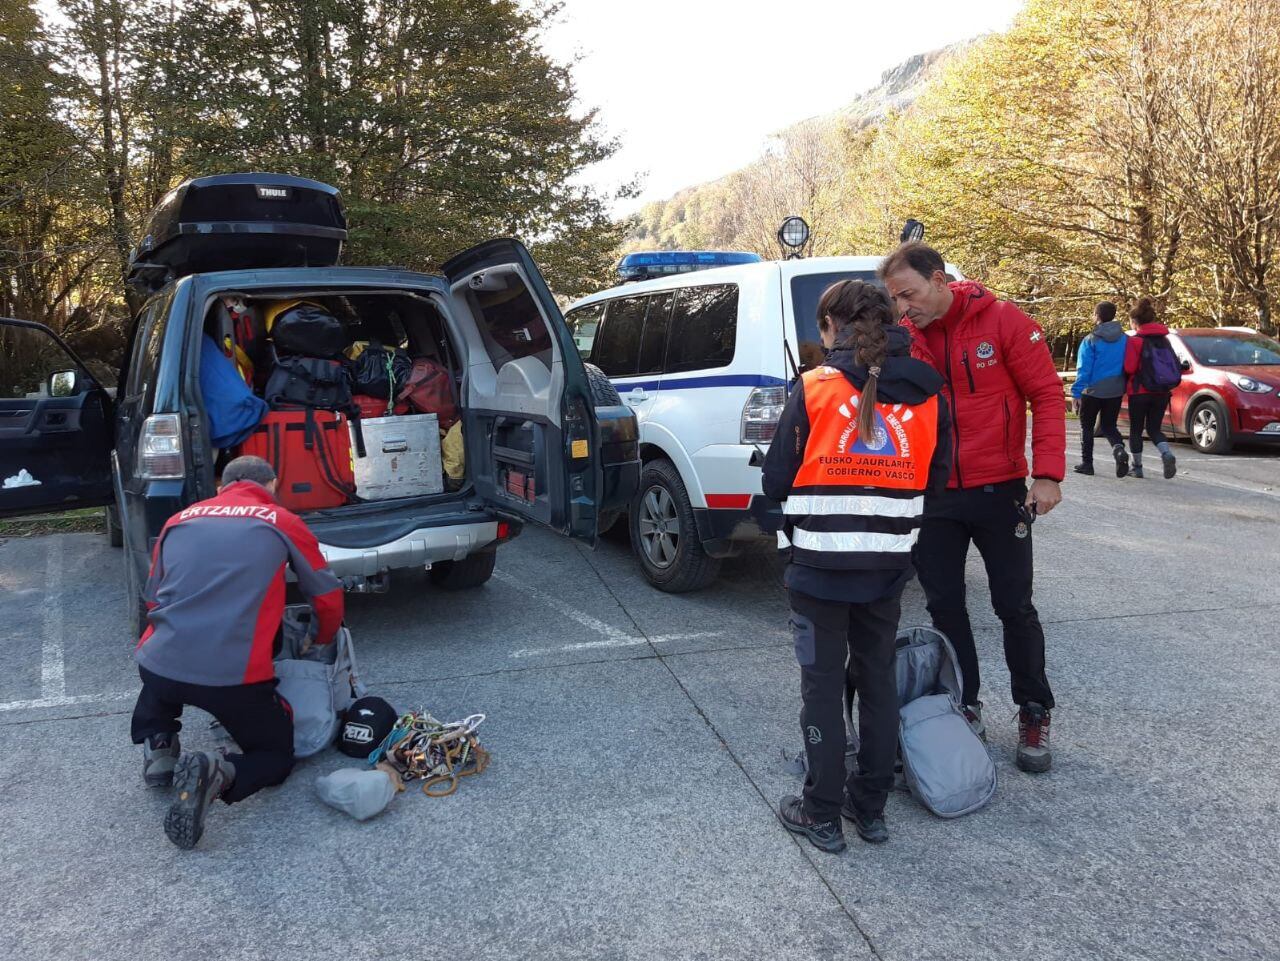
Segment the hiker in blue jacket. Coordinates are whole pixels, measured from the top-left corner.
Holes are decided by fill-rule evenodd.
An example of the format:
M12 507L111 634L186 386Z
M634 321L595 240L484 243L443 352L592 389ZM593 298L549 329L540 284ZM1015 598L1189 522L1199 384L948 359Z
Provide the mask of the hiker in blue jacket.
M1128 337L1115 317L1117 308L1113 302L1101 302L1096 306L1094 314L1095 328L1081 343L1078 354L1076 379L1072 388L1074 410L1079 415L1082 430L1081 445L1082 461L1074 467L1075 473L1094 475L1093 456L1095 425L1111 444L1116 466L1116 477L1125 477L1129 471L1129 459L1117 423L1126 384L1124 365Z

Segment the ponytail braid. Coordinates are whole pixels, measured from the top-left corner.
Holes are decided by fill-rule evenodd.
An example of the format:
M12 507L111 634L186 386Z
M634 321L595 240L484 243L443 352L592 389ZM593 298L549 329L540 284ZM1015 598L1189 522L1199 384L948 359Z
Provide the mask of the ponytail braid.
M887 353L887 338L881 321L872 313L867 313L852 322L853 334L851 339L856 343L855 355L859 363L868 367L868 377L861 394L857 423L859 439L867 446L872 446L875 439L875 407L878 395L878 381Z
M824 294L819 305L820 319L830 317L839 331L836 348L851 351L857 363L868 368L868 378L861 393L857 422L859 439L869 447L875 440L875 407L878 395L878 380L887 355L888 343L885 326L894 322L894 316L888 299L882 288L859 281L845 280L832 285Z

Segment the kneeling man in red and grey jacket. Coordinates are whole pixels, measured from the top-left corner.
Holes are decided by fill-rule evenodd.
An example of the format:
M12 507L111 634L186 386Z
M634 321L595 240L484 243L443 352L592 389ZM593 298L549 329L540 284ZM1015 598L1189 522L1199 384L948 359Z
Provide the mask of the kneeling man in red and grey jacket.
M144 592L149 622L135 653L143 685L132 717L132 741L144 746L144 779L150 786L173 786L177 794L165 818L165 833L178 847L192 848L202 835L208 806L217 797L231 804L286 779L293 766L293 726L289 706L277 693L272 651L283 620L286 566L291 568L303 593L310 599L318 628L314 643L330 644L341 625L344 611L343 584L327 567L315 536L296 515L279 505L274 496L277 481L272 467L259 457L238 457L225 467L217 497L194 504L170 518L155 545L150 576ZM235 741L241 753L223 755L200 752L181 754L179 745L180 715L187 704L212 714Z

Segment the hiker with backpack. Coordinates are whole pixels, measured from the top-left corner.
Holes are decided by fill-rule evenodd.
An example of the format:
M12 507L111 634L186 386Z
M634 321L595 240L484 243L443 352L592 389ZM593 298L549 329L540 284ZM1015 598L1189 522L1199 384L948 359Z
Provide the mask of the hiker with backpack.
M1094 314L1095 328L1080 344L1077 362L1077 376L1072 388L1073 405L1081 423L1081 462L1073 468L1076 473L1093 476L1093 455L1095 424L1111 444L1118 479L1129 473L1129 459L1117 422L1126 385L1124 366L1127 338L1119 322L1114 319L1117 309L1115 303L1103 301L1096 306Z
M826 288L817 307L819 334L828 353L824 364L804 373L794 385L763 466L763 492L785 506L779 544L789 555L784 581L789 593L795 653L801 670L801 723L809 765L802 796L783 797L778 814L786 829L805 836L819 849L834 853L845 850L841 816L849 818L862 839L873 844L889 839L882 812L893 783L900 718L894 654L903 590L913 574L911 552L919 534L926 489L944 486L950 470L950 419L941 395L942 377L927 364L909 357L910 343L883 291L871 284L846 279ZM860 742L856 770L846 770L845 696L858 700Z
M1144 478L1142 459L1144 430L1161 455L1164 478L1169 479L1176 475L1176 459L1161 426L1170 402L1171 391L1180 384L1182 375L1181 364L1168 339L1168 328L1157 321L1153 301L1149 298L1142 298L1130 313L1137 332L1127 340L1124 371L1128 379L1129 442L1132 461L1132 477Z

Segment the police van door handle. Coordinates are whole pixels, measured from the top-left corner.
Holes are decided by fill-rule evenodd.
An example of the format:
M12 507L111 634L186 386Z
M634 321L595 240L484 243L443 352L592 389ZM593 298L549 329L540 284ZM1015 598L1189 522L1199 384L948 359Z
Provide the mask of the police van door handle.
M646 391L642 388L637 387L630 391L625 398L627 402L641 402L646 401L650 398Z

